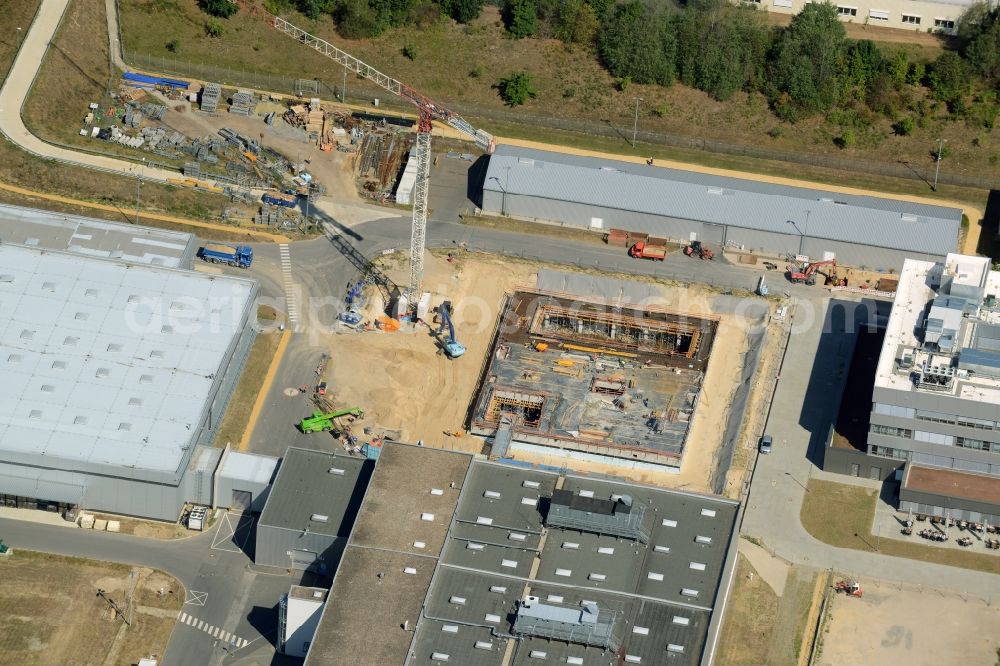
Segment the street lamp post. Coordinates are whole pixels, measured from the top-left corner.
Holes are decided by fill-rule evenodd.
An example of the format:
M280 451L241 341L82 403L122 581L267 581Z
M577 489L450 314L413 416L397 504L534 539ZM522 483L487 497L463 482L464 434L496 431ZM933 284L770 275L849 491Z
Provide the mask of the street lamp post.
M507 216L506 200L507 192L509 185L509 180L510 168L509 165L506 169L506 175L507 185L501 184L499 180L496 176L491 176L490 179L496 182L502 193L501 213L503 216Z
M803 255L804 247L804 240L805 234L798 226L794 220L787 220L787 223L792 225L795 230L799 233L800 237L798 255ZM811 211L807 210L806 215L805 223L806 231L808 228L808 222L809 216Z
M17 35L15 53L15 57L20 48L22 32L22 28L19 26L16 27Z
M637 127L638 117L639 103L645 100L640 97L635 97L635 109L634 122L632 143L632 147L635 148L637 141Z
M942 138L939 141L939 147L937 153L936 165L934 182L932 190L936 192L937 190L939 173L940 169L940 164L942 159L943 143L947 141Z

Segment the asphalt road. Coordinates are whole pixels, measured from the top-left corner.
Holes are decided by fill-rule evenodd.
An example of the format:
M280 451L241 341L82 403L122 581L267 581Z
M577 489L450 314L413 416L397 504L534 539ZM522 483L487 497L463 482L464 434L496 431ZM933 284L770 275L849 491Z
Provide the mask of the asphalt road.
M789 561L821 568L833 568L838 572L921 585L929 589L942 588L994 600L1000 598L1000 588L994 575L878 554L874 549L879 544L874 538L872 553L833 547L814 539L801 525L799 513L809 479L814 477L869 486L878 484L820 471L825 441L837 414L856 340L855 323L866 322L869 314L864 305L852 300L832 299L826 293L801 302L765 430L773 436L773 453L758 456L742 526L742 533L760 538L768 549Z

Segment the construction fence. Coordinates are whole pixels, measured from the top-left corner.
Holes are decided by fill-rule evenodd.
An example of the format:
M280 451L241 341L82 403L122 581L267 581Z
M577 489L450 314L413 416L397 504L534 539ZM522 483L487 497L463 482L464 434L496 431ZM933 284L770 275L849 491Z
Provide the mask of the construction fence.
M921 181L930 189L935 177L935 164L928 159L928 164L886 163L827 155L792 152L724 142L705 138L639 130L636 139L642 143L813 166L852 173L858 173ZM302 79L278 76L250 70L237 70L199 63L123 50L124 61L140 69L219 83L232 87L249 87L286 94L299 94ZM625 143L631 142L633 127L630 119L622 119L620 128L611 121L597 122L590 120L549 115L539 116L522 111L514 111L449 101L450 109L487 127L493 121L560 130L618 139ZM327 77L336 82L314 78L316 93L309 96L369 105L377 98L381 107L391 110L412 112L412 108L386 96L390 94L353 74L342 80L336 80L344 72L332 62ZM943 161L938 180L939 184L985 189L1000 188L1000 179L951 172L947 161Z

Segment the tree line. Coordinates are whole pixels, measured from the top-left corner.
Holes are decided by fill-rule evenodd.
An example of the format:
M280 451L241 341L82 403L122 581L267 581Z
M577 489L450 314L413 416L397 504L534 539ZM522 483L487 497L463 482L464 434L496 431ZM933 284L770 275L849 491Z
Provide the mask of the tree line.
M969 117L990 129L997 117L1000 82L1000 9L985 3L970 5L959 22L955 46L929 63L911 59L900 49L885 54L873 41L848 39L834 5L822 1L808 4L783 29L770 25L763 14L752 7L735 6L724 0L687 0L680 5L639 0L499 0L504 27L512 38L544 37L591 49L623 89L629 82L670 86L677 81L703 91L718 100L726 100L739 91L764 93L778 118L793 122L821 113L845 109L890 117L897 133L909 133L942 103L954 114ZM339 33L348 38L373 37L392 27L438 19L442 13L463 24L478 18L484 0L264 0L273 13L293 8L316 20L330 14ZM211 13L210 5L229 4L224 0L200 0L202 7Z

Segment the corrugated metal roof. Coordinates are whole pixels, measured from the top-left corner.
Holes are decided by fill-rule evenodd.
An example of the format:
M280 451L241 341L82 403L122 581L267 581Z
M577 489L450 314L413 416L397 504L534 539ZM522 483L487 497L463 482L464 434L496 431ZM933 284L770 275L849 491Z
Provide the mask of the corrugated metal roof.
M808 189L595 158L575 156L501 145L490 159L483 189L602 207L787 234L799 234L789 222L793 220L803 234L812 237L943 256L955 248L962 216L962 210L913 202Z
M108 467L127 477L177 473L200 423L217 373L235 337L242 332L242 317L254 295L254 284L249 280L142 266L11 245L0 245L0 266L11 279L0 281L0 370L0 451L17 454L20 462L85 471Z

